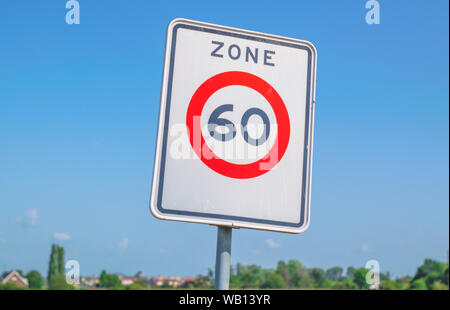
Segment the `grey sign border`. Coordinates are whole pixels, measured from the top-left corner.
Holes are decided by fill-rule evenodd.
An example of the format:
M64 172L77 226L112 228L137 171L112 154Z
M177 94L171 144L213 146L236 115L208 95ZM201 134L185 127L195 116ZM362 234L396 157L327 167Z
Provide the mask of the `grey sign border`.
M182 215L200 218L209 218L239 221L272 225L276 226L300 228L304 225L305 219L306 188L307 180L308 158L308 149L310 121L310 111L312 103L311 96L312 52L311 48L305 45L301 45L272 39L262 38L246 34L242 34L192 25L188 24L178 23L173 28L169 70L167 94L165 112L162 152L161 155L159 182L157 198L157 209L163 214L169 214ZM167 142L169 117L170 115L170 105L172 90L172 85L176 45L177 29L182 28L211 33L277 45L284 46L306 50L308 54L307 85L307 94L305 112L305 120L304 155L304 163L302 181L302 197L300 215L300 221L297 223L277 221L244 217L196 212L165 209L162 206L162 202L164 178Z

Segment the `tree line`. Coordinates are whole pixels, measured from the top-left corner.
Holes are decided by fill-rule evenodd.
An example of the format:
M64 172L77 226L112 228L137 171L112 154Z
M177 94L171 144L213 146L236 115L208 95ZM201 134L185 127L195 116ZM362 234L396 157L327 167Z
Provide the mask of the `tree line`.
M345 272L342 267L336 266L328 269L314 268L308 268L295 259L287 261L279 261L275 268L263 268L255 264L245 265L239 263L231 267L230 284L230 289L368 289L369 287L366 281L366 276L369 270L362 268L348 267ZM410 289L427 290L449 290L449 264L430 259L425 259L423 264L418 267L414 276L404 276L393 279L388 272L380 274L380 282L379 289L388 290L406 290ZM15 269L20 275L28 279L30 289L41 289L46 288L52 290L75 289L75 287L66 283L64 260L64 248L54 244L51 248L46 286L44 279L36 269L25 274L19 269ZM139 281L128 286L123 286L119 277L115 274L102 270L99 279L100 287L110 289L148 289L157 288L151 286L145 281ZM184 288L193 289L213 289L214 273L210 268L206 275L198 275L197 279ZM0 285L0 289L19 289L10 283L5 285ZM171 288L167 282L158 288ZM4 276L10 272L5 272Z
M328 269L314 268L307 268L297 260L279 261L276 268L263 268L257 265L244 265L239 263L231 267L230 284L230 289L370 289L366 281L366 276L369 270L365 268L348 267L345 271L342 267L336 266ZM389 272L380 273L380 282L379 289L384 290L449 290L449 264L430 259L425 259L423 264L419 266L414 276L403 276L392 279ZM124 288L117 276L103 271L100 280L100 286L110 289L153 289L146 282L140 281ZM196 280L183 288L194 289L212 289L214 282L214 272L210 268L206 274L197 276ZM172 288L166 282L161 288Z
M231 271L230 284L230 289L368 289L369 285L366 281L366 276L369 270L365 268L348 267L345 273L343 268L338 266L327 269L315 268L307 268L297 260L279 261L275 269L266 269L256 265L243 265L238 263ZM449 267L448 263L443 263L430 259L425 259L424 263L418 267L415 276L405 276L392 279L389 272L384 273L380 273L380 282L379 289L390 290L402 290L411 289L430 290L443 289L448 290L449 286Z

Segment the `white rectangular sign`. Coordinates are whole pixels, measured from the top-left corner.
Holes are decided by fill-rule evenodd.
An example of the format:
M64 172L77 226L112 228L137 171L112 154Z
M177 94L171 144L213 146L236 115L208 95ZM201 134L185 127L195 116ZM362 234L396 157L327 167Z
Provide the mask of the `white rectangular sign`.
M153 215L160 219L172 220L294 233L300 233L309 226L316 61L316 49L310 42L182 19L176 19L168 25L160 109L159 122L150 208Z

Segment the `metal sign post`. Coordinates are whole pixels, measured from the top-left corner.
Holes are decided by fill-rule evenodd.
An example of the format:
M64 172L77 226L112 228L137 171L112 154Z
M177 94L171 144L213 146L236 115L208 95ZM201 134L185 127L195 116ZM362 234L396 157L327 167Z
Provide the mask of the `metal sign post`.
M218 226L217 243L216 259L215 272L215 290L228 290L229 288L230 271L231 251L232 227Z

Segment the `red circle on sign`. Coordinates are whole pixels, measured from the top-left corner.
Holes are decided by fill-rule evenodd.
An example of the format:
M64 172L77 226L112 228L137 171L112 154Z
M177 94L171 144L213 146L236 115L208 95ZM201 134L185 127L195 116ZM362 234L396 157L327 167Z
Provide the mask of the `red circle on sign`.
M191 98L187 112L186 123L190 142L194 150L201 160L210 168L218 173L231 178L246 179L259 176L269 171L281 160L288 146L290 134L290 125L288 112L282 99L273 87L261 78L249 73L238 71L230 71L218 74L208 79L199 87ZM202 111L207 101L213 93L225 87L236 85L248 87L260 93L270 104L275 114L278 126L277 136L271 149L265 157L252 163L246 164L237 164L226 161L216 156L206 143L202 134L200 120Z

